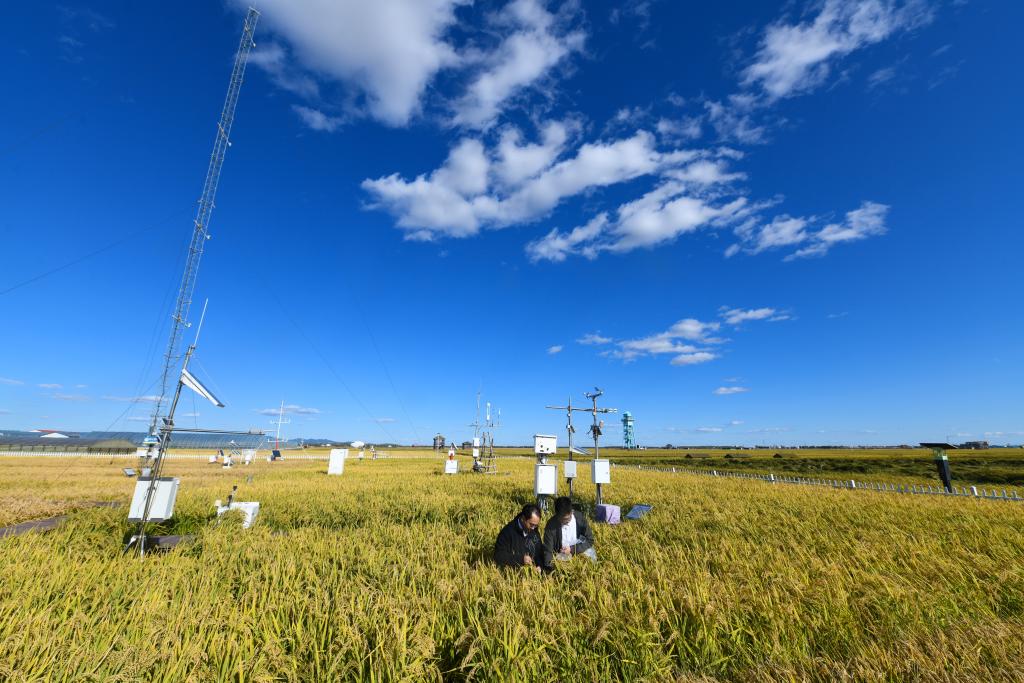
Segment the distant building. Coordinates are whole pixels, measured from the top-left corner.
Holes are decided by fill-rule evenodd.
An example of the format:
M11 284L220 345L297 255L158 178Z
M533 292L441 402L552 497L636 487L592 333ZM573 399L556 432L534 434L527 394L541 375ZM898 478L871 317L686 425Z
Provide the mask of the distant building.
M985 441L968 441L959 445L959 449L978 450L985 450L990 448L989 442Z

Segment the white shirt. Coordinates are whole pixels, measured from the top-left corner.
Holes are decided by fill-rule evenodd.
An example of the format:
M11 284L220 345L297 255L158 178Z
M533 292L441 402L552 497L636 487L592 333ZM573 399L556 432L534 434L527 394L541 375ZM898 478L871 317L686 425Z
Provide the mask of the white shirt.
M564 547L571 547L577 544L577 525L574 513L568 524L562 525L561 530L561 545Z

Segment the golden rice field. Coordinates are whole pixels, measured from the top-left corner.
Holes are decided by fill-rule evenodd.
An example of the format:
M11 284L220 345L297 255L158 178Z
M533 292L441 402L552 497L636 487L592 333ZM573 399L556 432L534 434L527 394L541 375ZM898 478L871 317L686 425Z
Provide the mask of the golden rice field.
M612 527L595 525L600 563L572 562L549 577L500 572L488 562L495 534L532 492L530 460L499 460L502 475L443 477L438 459L349 460L344 476L327 478L325 461L262 462L226 471L193 461L171 460L166 472L183 478L173 533L195 533L195 543L144 560L120 554L127 510L80 507L87 501L128 499L133 482L119 473L125 461L0 458L0 518L4 524L75 509L60 529L0 540L0 681L612 681L776 681L805 680L908 681L1024 680L1024 503L877 494L638 471L615 471L605 499L625 507L643 501L656 507L645 519ZM242 531L234 519L214 527L212 501L225 495L238 482L238 500L259 500L264 508L254 529ZM583 481L576 492L589 505L594 487Z

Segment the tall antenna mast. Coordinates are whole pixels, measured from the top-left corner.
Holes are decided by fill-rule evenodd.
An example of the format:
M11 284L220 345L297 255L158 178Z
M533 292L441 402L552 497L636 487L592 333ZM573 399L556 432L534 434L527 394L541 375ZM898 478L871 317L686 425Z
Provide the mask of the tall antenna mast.
M182 357L177 354L184 329L189 326L188 319L200 263L205 243L210 237L208 229L215 203L215 197L227 149L231 144L229 139L248 56L255 44L253 38L260 13L251 6L246 15L242 33L221 115L218 124L208 170L194 221L192 236L172 319L172 325L163 368L160 393L151 417L148 442L151 457L158 443L158 425L170 383L177 375L176 369Z

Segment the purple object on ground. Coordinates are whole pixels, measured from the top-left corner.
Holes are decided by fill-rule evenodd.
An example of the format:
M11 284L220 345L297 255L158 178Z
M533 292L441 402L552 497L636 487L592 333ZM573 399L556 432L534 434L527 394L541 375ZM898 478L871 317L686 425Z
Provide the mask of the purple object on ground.
M621 514L619 506L606 504L596 505L595 512L595 521L610 524L619 524L621 521Z

